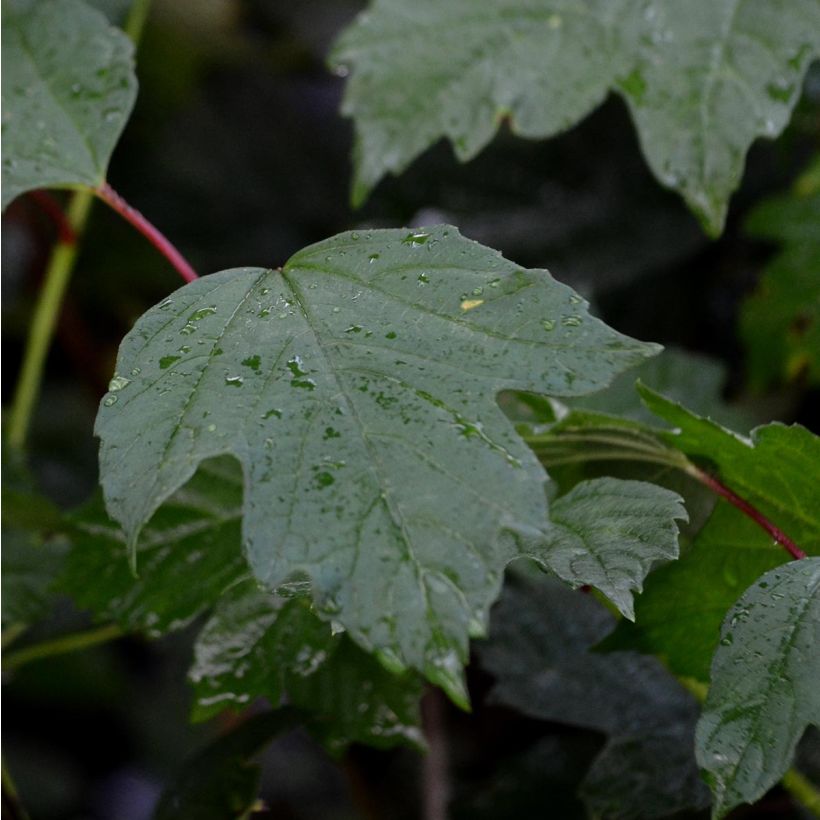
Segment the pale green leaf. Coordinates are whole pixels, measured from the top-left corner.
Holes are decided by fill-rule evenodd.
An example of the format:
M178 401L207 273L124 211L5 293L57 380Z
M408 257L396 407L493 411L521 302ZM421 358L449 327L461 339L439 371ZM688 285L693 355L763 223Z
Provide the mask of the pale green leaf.
M506 116L515 132L527 137L548 137L567 129L601 103L611 90L617 90L628 102L648 163L661 183L680 192L711 234L722 231L729 196L740 183L746 151L757 136L775 137L783 130L799 95L802 79L813 56L820 52L820 6L813 0L779 0L761 5L753 0L651 0L504 0L489 7L469 0L424 0L409 5L399 0L376 0L341 37L331 58L338 71L350 74L342 111L356 123L354 201L359 203L386 172L399 173L419 154L443 136L450 140L460 160L470 159L488 143Z
M737 805L757 800L782 777L792 763L796 745L807 725L820 725L820 558L807 558L769 571L743 594L722 625L720 644L712 663L711 686L696 733L696 751L699 764L705 771L714 795L713 817L720 818Z
M104 181L110 156L127 121L137 94L132 43L123 33L109 24L103 15L79 0L48 0L17 10L10 4L3 3L2 50L3 163L2 168L2 207L23 192L42 187L97 186Z
M678 554L678 528L674 519L688 520L681 496L655 484L606 477L581 482L551 504L549 515L552 525L540 543L528 545L528 551L562 579L575 586L591 585L603 592L627 618L634 619L633 592L642 590L644 579L655 563L675 559Z
M506 388L574 396L603 386L615 375L656 350L621 335L590 316L582 299L542 270L524 270L444 225L435 228L343 234L300 251L279 271L251 268L224 271L189 284L143 316L122 343L116 373L98 414L102 482L109 512L122 523L132 543L157 507L192 475L201 459L230 452L242 463L245 482L243 532L245 554L258 581L272 588L298 574L310 577L315 604L324 618L341 623L364 649L377 652L388 665L416 667L464 703L461 675L469 634L482 633L505 566L517 553L502 531L532 536L546 523L545 473L496 404L495 395Z

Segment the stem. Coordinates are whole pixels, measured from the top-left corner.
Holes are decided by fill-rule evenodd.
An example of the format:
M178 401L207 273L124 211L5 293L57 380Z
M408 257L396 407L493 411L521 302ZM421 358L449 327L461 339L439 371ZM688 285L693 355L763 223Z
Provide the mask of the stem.
M782 777L781 782L783 786L797 802L816 816L820 818L820 790L803 775L795 769L790 769Z
M9 820L29 820L29 816L24 807L21 801L14 782L6 766L5 761L2 761L2 796L3 818L8 817Z
M103 626L82 632L65 635L55 639L35 644L16 651L10 654L4 663L6 669L15 670L30 662L91 647L120 637L122 633L119 627L113 624Z
M444 698L439 690L430 688L422 700L422 716L423 728L428 750L422 761L422 796L423 806L422 817L426 820L447 820L447 806L449 798L447 738L444 723Z
M72 232L71 238L63 231L52 251L47 264L44 283L37 302L30 327L22 366L9 414L8 443L12 449L21 450L25 443L34 406L38 397L45 361L54 333L60 308L78 251L77 239L84 231L93 199L90 192L80 191L71 196L66 216L66 221Z
M124 26L124 30L134 43L138 44L142 36L145 23L147 19L151 4L151 0L134 0Z
M14 623L2 630L2 635L0 639L0 647L4 649L11 645L20 635L24 633L27 628L27 625L22 623Z
M138 211L127 203L106 181L94 190L98 197L139 231L173 266L186 282L192 282L198 278L197 274L187 261L171 242L149 221Z
M728 501L750 518L772 537L775 541L785 548L794 559L801 559L807 557L806 553L802 550L781 530L772 523L757 509L717 479L690 463L685 469L686 473L694 478Z
M44 190L37 190L29 192L30 197L49 218L57 229L58 239L66 244L74 244L77 239L76 235L59 202L48 192Z

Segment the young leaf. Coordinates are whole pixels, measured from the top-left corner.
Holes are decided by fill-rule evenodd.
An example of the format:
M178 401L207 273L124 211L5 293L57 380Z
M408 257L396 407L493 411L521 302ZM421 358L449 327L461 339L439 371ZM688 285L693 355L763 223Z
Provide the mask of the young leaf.
M244 469L243 542L253 574L271 588L296 575L308 576L321 617L339 622L364 649L380 652L387 663L416 667L465 704L461 675L469 634L482 631L504 567L517 554L501 531L533 536L546 521L545 473L494 401L504 388L574 396L603 386L617 373L656 351L654 347L622 336L588 314L584 300L540 270L524 270L445 225L433 228L343 234L298 252L281 271L249 268L226 271L195 281L146 313L123 341L110 391L101 403L96 430L101 439L101 479L109 512L123 525L132 546L142 526L165 499L191 476L201 460L224 452L235 455Z
M820 558L807 558L770 571L744 593L723 623L720 644L713 659L710 689L696 733L697 762L705 769L714 795L713 817L720 818L737 805L756 801L783 776L793 760L795 746L809 724L820 725Z
M793 380L802 377L811 385L820 384L820 158L799 181L792 193L766 201L752 213L746 224L747 233L771 239L784 246L766 267L756 291L744 302L740 322L740 333L747 351L748 378L759 390L782 380Z
M699 777L692 750L697 704L655 660L630 653L600 655L587 651L612 629L613 618L594 600L548 580L535 584L509 584L494 612L490 642L479 646L480 664L497 678L490 699L517 709L530 716L605 733L609 739L585 778L581 793L593 816L612 818L648 818L664 816L689 807L704 807L709 797Z
M109 24L103 15L78 0L51 0L29 4L3 3L2 52L3 161L2 168L2 208L21 193L41 187L97 186L104 181L109 158L126 123L136 97L137 83L134 72L132 43L127 36Z
M448 137L461 161L472 158L489 142L505 116L518 134L538 138L551 136L571 126L598 105L612 88L620 92L630 107L648 163L661 183L680 192L711 234L722 231L729 196L739 183L746 151L757 136L776 137L785 126L798 97L804 72L820 48L820 9L813 0L777 0L762 7L747 0L656 0L648 5L640 0L539 0L535 3L507 0L494 6L492 13L470 0L425 0L410 7L398 0L376 0L341 37L330 59L341 73L351 72L342 111L356 122L354 202L360 202L386 172L398 173L439 138Z
M384 747L403 742L419 745L418 708L422 682L414 675L393 676L343 634L337 634L311 610L305 597L287 599L261 591L247 577L247 566L240 549L242 478L234 459L224 458L205 461L191 480L161 507L141 533L139 552L143 580L134 579L125 560L126 544L121 530L108 519L99 501L92 502L74 518L74 541L60 585L82 607L92 610L100 619L116 621L125 631L144 631L153 637L181 628L206 611L216 608L197 639L195 664L190 674L196 685L195 717L203 720L231 707L240 708L263 696L276 705L286 696L291 703L303 707L311 729L333 750L354 741Z
M198 755L184 764L175 782L163 793L153 816L155 820L172 820L183 817L199 820L223 820L227 818L248 818L257 800L261 770L250 760L263 750L273 738L297 727L300 721L299 713L285 708L250 717L230 732L218 738Z
M678 556L678 530L674 519L688 520L682 499L671 491L650 483L605 477L581 482L551 504L549 515L552 525L538 545L529 545L528 552L539 558L557 575L574 586L593 585L605 594L628 619L634 619L633 590L641 592L643 581L655 562L672 560Z

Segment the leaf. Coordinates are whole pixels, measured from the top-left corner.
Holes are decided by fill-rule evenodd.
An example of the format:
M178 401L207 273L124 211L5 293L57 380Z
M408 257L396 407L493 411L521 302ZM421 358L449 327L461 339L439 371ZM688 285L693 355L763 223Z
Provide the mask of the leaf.
M51 0L18 7L3 3L2 52L3 159L2 172L2 208L21 193L41 187L99 186L104 180L110 156L127 121L137 93L131 40L108 23L103 15L78 0Z
M515 132L530 138L549 137L567 129L599 105L611 90L617 90L629 105L648 163L661 183L681 193L711 235L722 231L729 195L739 185L746 151L757 136L775 137L783 130L800 93L801 81L813 56L820 52L820 10L814 0L776 0L762 10L751 0L694 0L683 5L672 0L582 0L505 1L488 10L468 0L425 0L410 7L398 0L376 0L339 39L330 60L340 73L350 75L341 111L356 122L354 203L359 204L385 173L400 173L419 154L443 136L449 138L460 161L471 159L489 142L505 117Z
M139 552L142 579L136 580L127 568L125 536L107 517L99 500L90 503L74 517L74 544L59 586L81 607L92 610L101 620L114 620L126 631L144 631L153 637L184 627L196 617L215 608L198 637L191 676L195 682L194 718L204 720L228 708L242 708L261 696L277 705L286 695L290 703L304 708L310 728L334 751L353 741L384 747L403 742L419 745L418 712L421 684L416 675L394 676L342 634L337 634L310 609L307 597L285 598L261 591L248 578L247 564L240 550L242 480L235 461L227 457L205 461L191 480L159 509L141 533Z
M218 738L204 750L183 765L177 779L162 795L153 816L155 820L172 820L183 816L192 820L218 820L249 817L257 799L261 772L259 767L251 763L250 759L261 752L275 736L291 730L298 726L300 718L297 712L288 708L249 717L229 733Z
M820 384L820 159L802 176L790 194L766 200L753 211L746 223L747 233L773 240L782 246L764 270L757 288L744 302L740 319L740 334L746 348L749 382L759 390L781 381L803 378L810 385Z
M581 793L593 816L612 818L647 818L664 816L689 807L703 807L709 799L699 777L692 750L697 704L655 660L630 653L598 655L587 650L612 630L612 617L590 597L569 590L554 582L509 584L494 613L490 642L479 646L480 664L497 678L490 698L533 717L605 733L609 739L585 778Z
M228 452L239 458L244 474L243 543L253 574L271 589L296 575L309 577L320 616L342 624L358 644L393 666L413 666L466 705L461 675L469 634L482 632L505 565L517 554L510 539L498 540L503 531L533 536L546 521L545 473L493 400L499 391L510 388L573 396L597 388L656 349L616 333L589 315L581 298L540 270L525 271L447 227L342 234L298 252L281 271L249 268L225 271L191 283L143 316L121 344L116 373L98 414L96 430L101 439L101 479L109 512L123 525L131 544L157 507L192 475L201 459Z
M696 751L699 764L704 768L715 798L712 817L722 817L738 804L756 801L783 776L792 763L797 742L809 724L820 726L820 600L820 559L806 558L768 572L743 594L722 625L720 644L714 656L709 693L696 732Z
M552 503L549 517L553 525L537 548L530 544L528 553L540 556L549 569L573 586L591 585L603 592L627 618L634 619L633 591L641 592L643 581L655 562L672 560L678 556L678 529L674 519L688 520L681 496L655 484L606 477L582 482Z
M605 649L633 648L660 655L675 673L707 680L709 659L718 641L719 624L738 595L762 573L788 560L788 554L752 521L735 508L721 501L689 552L678 561L653 573L636 605L636 625L620 624L614 634L601 645ZM708 459L724 482L793 539L807 553L820 555L820 482L817 475L820 462L820 440L802 426L775 423L754 429L749 439L738 435L642 387L641 391L647 406L678 429L657 434L693 458Z

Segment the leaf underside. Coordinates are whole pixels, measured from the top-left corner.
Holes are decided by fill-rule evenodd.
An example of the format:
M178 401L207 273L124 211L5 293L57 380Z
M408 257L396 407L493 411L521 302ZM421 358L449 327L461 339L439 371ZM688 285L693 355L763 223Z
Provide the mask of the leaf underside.
M797 743L808 725L820 725L820 558L807 558L769 571L745 592L723 623L720 644L713 659L710 689L696 733L696 754L714 793L713 817L720 818L739 804L756 801L783 776L792 763Z
M811 58L820 52L820 8L814 0L777 0L763 4L750 0L655 0L648 4L642 0L503 0L489 9L470 0L423 0L409 6L400 0L376 0L340 38L330 59L340 72L350 73L342 110L356 122L354 202L361 202L384 174L401 172L419 154L443 136L450 140L460 160L471 159L490 141L505 116L516 133L533 138L549 137L569 128L600 104L611 90L617 91L629 106L648 163L659 181L681 194L711 234L721 232L729 197L741 178L746 151L757 136L776 137L787 124Z
M16 9L11 3L3 3L2 50L2 96L3 118L2 208L24 191L45 187L96 186L103 182L110 156L129 117L137 92L131 39L108 23L103 15L78 0L51 0Z
M616 333L588 314L583 300L544 271L524 270L446 226L427 229L342 234L297 253L281 271L250 268L222 272L191 283L145 314L123 341L111 389L101 404L96 430L101 439L101 478L109 513L122 524L131 543L159 505L191 476L200 460L229 452L241 462L244 477L243 544L253 574L270 588L296 576L309 578L320 616L340 623L365 650L377 652L390 667L413 666L465 703L461 675L469 634L481 634L504 567L518 553L502 532L532 538L546 525L545 473L496 404L495 395L506 388L571 396L594 390L657 349Z

